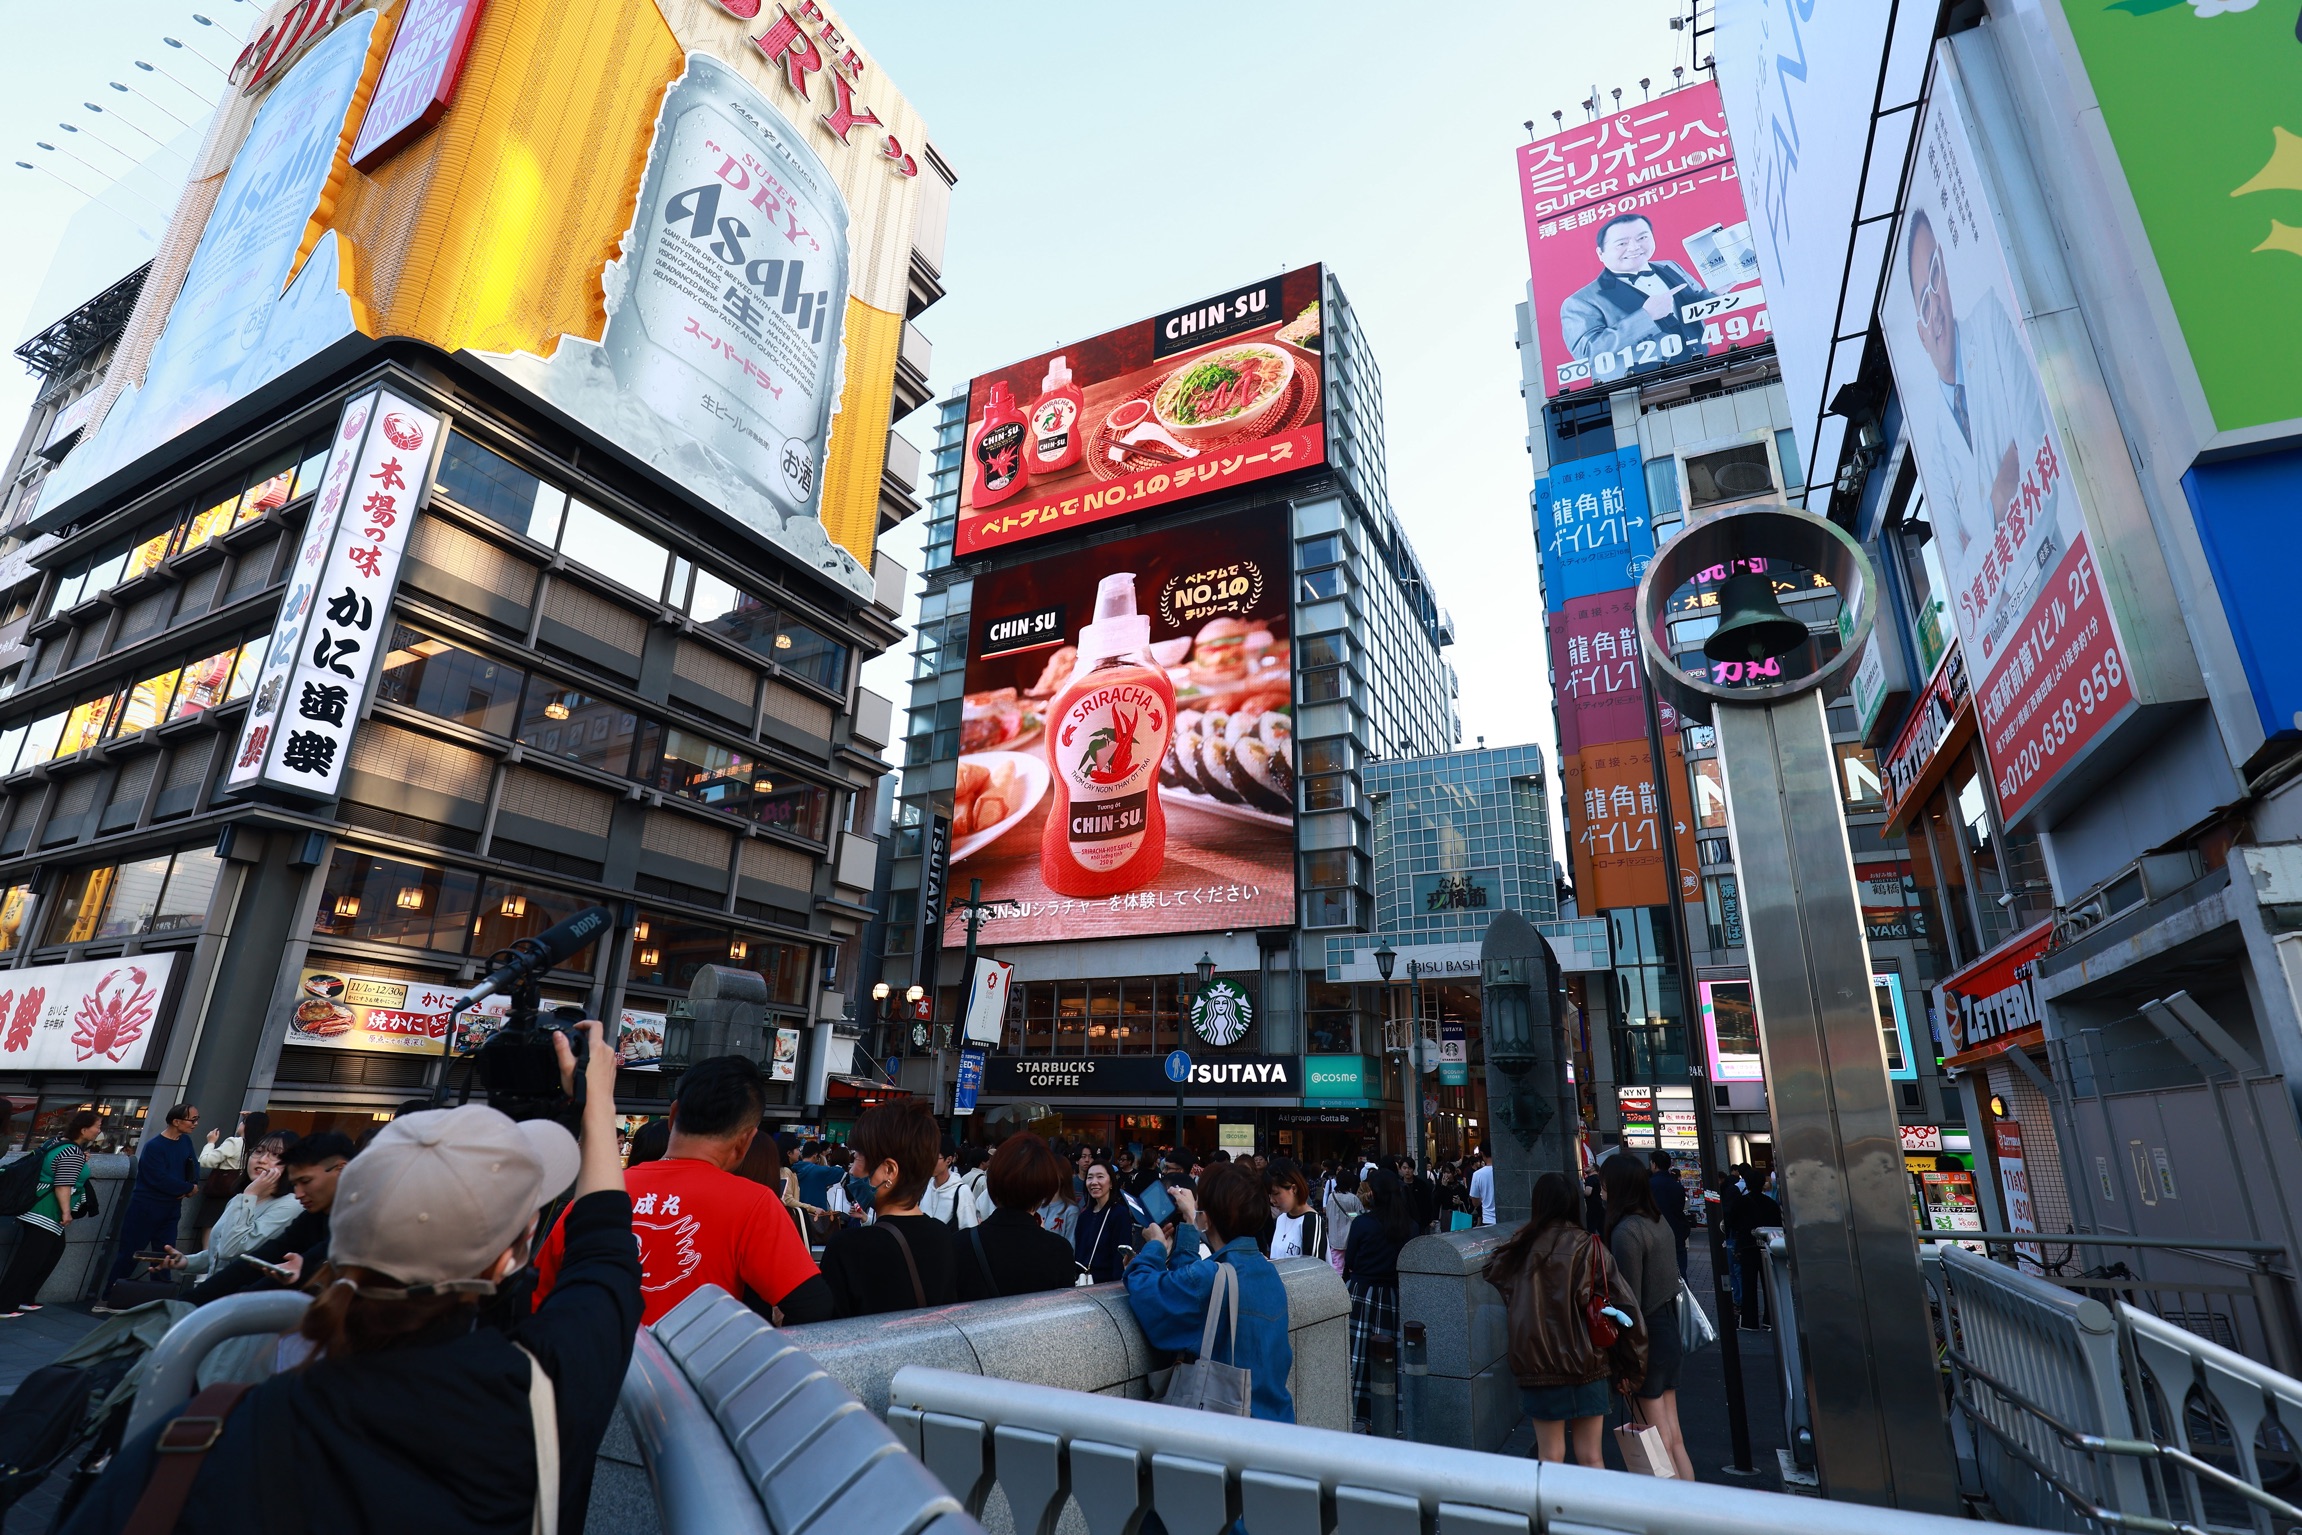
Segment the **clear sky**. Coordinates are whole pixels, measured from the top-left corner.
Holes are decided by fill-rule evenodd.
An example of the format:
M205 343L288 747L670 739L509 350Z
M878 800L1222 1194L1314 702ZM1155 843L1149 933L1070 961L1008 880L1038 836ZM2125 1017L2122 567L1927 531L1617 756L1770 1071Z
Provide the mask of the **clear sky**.
M1456 621L1464 742L1553 744L1511 306L1525 297L1526 251L1511 161L1530 117L1547 133L1555 109L1573 123L1593 86L1636 100L1642 75L1664 85L1687 58L1686 35L1667 26L1685 0L1516 0L1414 8L1346 0L1284 0L1177 12L1103 3L1059 9L1004 0L843 0L840 12L930 124L933 141L958 173L944 273L948 296L923 317L938 397L980 371L1298 264L1328 261L1358 310L1384 375L1391 497ZM84 190L99 184L93 169L32 148L42 138L114 174L128 162L55 127L72 120L139 154L149 141L81 105L94 100L166 140L176 129L152 103L110 91L108 81L133 83L196 122L188 95L133 67L140 57L212 92L217 76L159 40L166 33L227 63L255 9L248 0L106 0L96 24L87 5L5 0L10 29L0 79L0 217L15 237L0 244L0 324L20 324L48 276L60 227L85 199L15 159L53 165ZM12 437L30 398L30 380L0 368L0 432ZM909 664L895 655L873 664L866 680L903 705ZM917 523L890 537L896 557L918 568ZM930 441L925 412L905 428L924 448Z
M1573 124L1593 86L1636 100L1642 75L1663 86L1688 58L1685 34L1668 27L1677 0L1538 0L1414 7L1333 0L1164 11L1108 4L1065 8L843 0L842 14L928 121L933 141L957 173L941 301L917 322L935 346L932 380L939 396L978 372L1310 260L1328 261L1355 306L1384 375L1390 495L1456 623L1464 743L1554 745L1529 496L1533 488L1512 310L1524 297L1528 261L1512 160L1530 118L1547 134L1557 109ZM866 678L903 704L909 665L887 657ZM916 570L917 523L892 534L889 545ZM923 448L931 441L926 412L907 426Z

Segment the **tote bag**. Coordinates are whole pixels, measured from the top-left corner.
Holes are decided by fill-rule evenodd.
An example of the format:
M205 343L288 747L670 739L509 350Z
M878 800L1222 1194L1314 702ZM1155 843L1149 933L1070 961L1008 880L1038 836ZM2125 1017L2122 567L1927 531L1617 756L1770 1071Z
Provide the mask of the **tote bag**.
M1162 1400L1165 1404L1227 1415L1249 1416L1251 1397L1251 1371L1213 1359L1219 1319L1228 1300L1231 1309L1227 1352L1235 1359L1239 1313L1236 1275L1230 1265L1218 1261L1198 1358L1174 1365Z

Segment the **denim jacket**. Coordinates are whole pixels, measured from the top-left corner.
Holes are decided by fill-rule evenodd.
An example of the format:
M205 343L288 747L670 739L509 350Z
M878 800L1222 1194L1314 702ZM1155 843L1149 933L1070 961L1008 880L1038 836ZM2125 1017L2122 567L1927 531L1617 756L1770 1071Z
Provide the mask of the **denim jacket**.
M1296 1420L1289 1388L1292 1364L1288 1303L1283 1281L1250 1237L1235 1239L1207 1257L1195 1228L1179 1223L1174 1254L1162 1242L1149 1242L1128 1264L1125 1275L1132 1312L1153 1347L1174 1353L1196 1355L1201 1343L1217 1262L1227 1263L1236 1271L1240 1313L1235 1357L1227 1358L1228 1318L1217 1328L1215 1358L1251 1371L1251 1416L1290 1424Z

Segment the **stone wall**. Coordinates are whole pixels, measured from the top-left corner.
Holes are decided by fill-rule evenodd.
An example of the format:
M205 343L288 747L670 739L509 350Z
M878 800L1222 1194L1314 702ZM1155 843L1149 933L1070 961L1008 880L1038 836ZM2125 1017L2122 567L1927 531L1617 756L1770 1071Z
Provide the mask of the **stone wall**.
M101 1153L89 1157L88 1177L99 1204L98 1216L76 1220L67 1228L65 1251L35 1300L44 1305L93 1301L110 1261L112 1245L127 1198L134 1160L125 1154ZM15 1218L0 1219L0 1271L12 1257L24 1225Z
M1155 1357L1130 1312L1123 1282L930 1309L819 1323L785 1329L790 1342L806 1350L874 1413L884 1417L892 1374L909 1363L1011 1380L1141 1399L1152 1397L1164 1380L1164 1361ZM1350 1425L1348 1352L1349 1296L1332 1266L1318 1259L1291 1259L1276 1265L1287 1288L1294 1364L1289 1384L1300 1424L1348 1431Z
M1520 1419L1519 1391L1508 1366L1508 1332L1504 1299L1478 1275L1493 1251L1518 1229L1514 1223L1415 1238L1402 1252L1399 1263L1401 1321L1423 1321L1427 1332L1428 1368L1418 1440L1490 1452L1500 1449Z

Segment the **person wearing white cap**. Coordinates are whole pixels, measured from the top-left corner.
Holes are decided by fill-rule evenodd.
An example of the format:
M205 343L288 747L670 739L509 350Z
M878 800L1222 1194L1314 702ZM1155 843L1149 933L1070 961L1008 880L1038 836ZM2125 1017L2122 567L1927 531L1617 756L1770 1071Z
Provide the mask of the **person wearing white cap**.
M333 1200L329 1260L314 1278L318 1293L298 1330L311 1349L307 1364L254 1386L210 1386L184 1409L125 1445L62 1530L71 1535L138 1529L420 1531L424 1535L580 1535L593 1465L628 1365L642 1310L639 1265L619 1162L612 1088L617 1057L585 1022L587 1097L579 1140L549 1121L516 1122L483 1105L402 1115L344 1169ZM553 1293L531 1312L513 1277L527 1264L540 1209L573 1184L575 1197L562 1218L566 1253ZM564 1081L573 1082L573 1055L556 1036ZM510 1292L482 1317L500 1285Z

